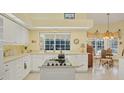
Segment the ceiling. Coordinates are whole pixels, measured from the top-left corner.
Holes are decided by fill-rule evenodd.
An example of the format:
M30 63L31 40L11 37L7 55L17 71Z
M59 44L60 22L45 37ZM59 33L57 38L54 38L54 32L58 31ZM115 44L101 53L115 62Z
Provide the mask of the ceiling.
M76 13L75 18L74 20L65 20L64 17L64 13L12 13L11 15L13 15L14 16L13 19L16 20L14 19L18 18L18 21L21 20L23 24L24 23L29 29L40 29L44 27L50 28L53 27L68 27L72 28L74 27L78 28L77 27L82 29L86 28L90 28L94 26L92 25L99 24L106 24L107 22L107 17L106 13ZM110 21L111 23L115 22L122 21L124 20L124 13L111 13L110 16ZM8 15L10 16L10 14L9 13Z
M13 13L13 15L20 19L25 23L28 24L28 28L33 29L49 28L72 28L70 29L74 28L87 29L92 27L93 25L93 21L91 19L87 19L87 18L86 14L81 13L77 13L75 16L77 17L73 20L70 20L64 19L64 13Z
M88 16L87 17L91 19L93 19L95 24L106 24L108 19L107 20L108 17L106 13L91 13L87 14ZM112 23L120 21L124 21L124 13L110 13L110 14L109 18L110 16L109 20L110 18L110 23Z

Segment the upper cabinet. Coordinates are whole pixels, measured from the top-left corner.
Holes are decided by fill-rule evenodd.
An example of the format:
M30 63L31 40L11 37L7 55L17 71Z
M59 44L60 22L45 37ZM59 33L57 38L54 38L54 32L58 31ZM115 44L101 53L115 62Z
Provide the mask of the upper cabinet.
M14 38L16 43L19 44L26 45L30 42L28 42L29 38L28 40L29 36L28 38L28 33L29 35L28 30L21 26L17 24L15 24L15 28L14 32L15 30L14 34L15 38Z
M2 41L3 37L3 19L0 15L0 42ZM0 44L0 45L1 45L2 44Z
M13 32L16 32L12 29L14 29L14 22L12 22L9 20L5 18L4 19L4 23L3 27L4 25L3 29L4 27L3 38L6 43L13 43L11 42L15 43L14 39L14 35L15 33Z
M4 44L14 44L27 45L28 43L28 30L27 29L12 21L6 18L4 18L4 23L3 27L4 31L3 32L3 36L4 42L7 42Z

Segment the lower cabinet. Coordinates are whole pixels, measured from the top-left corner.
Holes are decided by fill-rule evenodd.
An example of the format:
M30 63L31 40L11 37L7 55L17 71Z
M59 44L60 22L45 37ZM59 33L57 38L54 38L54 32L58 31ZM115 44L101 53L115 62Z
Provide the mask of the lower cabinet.
M3 64L4 65L0 67L0 71L2 68L2 72L4 73L1 73L0 78L0 79L11 80L21 80L25 78L29 73L30 71L35 72L36 72L40 71L39 66L42 66L45 61L52 58L56 58L59 56L56 54L54 55L50 54L52 55L48 54L34 54L36 55L32 54L34 55L29 55L22 57L19 58L10 62ZM69 63L70 61L73 65L78 66L83 64L84 65L80 68L75 69L78 71L87 71L88 69L88 56L86 55L65 55L65 58L69 60Z
M15 74L16 76L16 71L15 67L16 69L16 64L14 60L13 62L4 64L4 79L6 80L10 79L8 80L15 80L16 79Z
M70 63L71 61L72 65L77 66L78 66L76 69L77 72L81 72L84 71L84 72L88 70L88 55L87 54L81 55L77 54L79 55L71 54L73 55L68 55L66 56ZM82 67L82 65L83 65L83 66Z
M24 68L23 63L23 58L18 58L20 59L16 60L17 61L16 64L16 69L15 67L16 71L15 75L16 74L15 78L16 76L16 80L20 80L23 79L23 66Z
M3 80L4 78L4 69L3 64L0 64L0 80Z
M40 66L44 63L46 59L44 55L31 55L31 70L32 72L36 72L40 71L39 66Z
M4 80L21 80L25 78L28 74L30 71L30 56L24 56L26 57L22 57L10 62L4 64L4 78L3 76Z
M26 56L24 57L23 58L23 77L27 76L31 70L31 60L30 56Z

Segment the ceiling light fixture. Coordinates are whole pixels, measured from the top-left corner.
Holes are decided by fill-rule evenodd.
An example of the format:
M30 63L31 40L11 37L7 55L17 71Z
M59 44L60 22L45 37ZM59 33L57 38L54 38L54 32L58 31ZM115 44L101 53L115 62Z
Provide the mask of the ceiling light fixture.
M110 13L107 13L108 19L107 26L107 30L104 34L103 38L106 39L113 39L114 37L113 38L113 34L114 33L110 32L110 26L109 28L110 24Z

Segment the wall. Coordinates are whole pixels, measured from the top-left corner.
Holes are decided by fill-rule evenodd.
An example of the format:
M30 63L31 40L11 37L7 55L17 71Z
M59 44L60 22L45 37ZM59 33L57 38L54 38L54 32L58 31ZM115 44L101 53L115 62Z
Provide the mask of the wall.
M39 32L70 32L71 36L71 50L68 52L73 53L81 53L86 51L85 47L83 50L81 47L82 43L85 43L86 41L86 37L87 39L86 35L86 31L81 30L77 29L79 30L47 30L33 31L28 32L30 33L29 38L30 36L30 42L33 40L37 42L35 43L30 43L30 46L29 44L28 49L37 52L35 51L39 52L40 51L39 40ZM74 42L74 39L79 39L79 44L76 45L72 42Z
M70 32L71 34L71 51L69 52L76 53L82 53L82 51L80 47L82 43L87 43L87 34L86 36L87 32L85 31L77 29L79 30L76 30L72 29L74 30L66 30L68 29L64 30L60 29L56 30L44 29L45 30L30 31L30 42L33 40L37 42L35 43L30 43L28 49L34 51L38 51L38 52L40 51L39 40L39 32ZM118 29L121 29L121 32L122 38L119 40L122 41L122 44L119 45L119 52L120 56L123 48L124 50L124 36L123 38L124 32L124 21L120 21L115 23L110 24L110 31L118 31ZM97 28L98 30L98 31L102 32L106 32L107 28L107 25L103 24L98 24L100 25L96 25L87 31L91 32L89 31L94 32L96 32ZM80 42L80 44L76 45L73 43L74 39L75 39L78 38ZM85 51L86 51L86 47L82 50Z
M78 30L66 30L68 29L64 30L60 29L56 30L52 30L48 29L49 30L43 29L45 30L30 31L29 32L29 37L30 43L28 47L28 50L32 50L34 52L40 52L39 39L39 32L70 32L71 34L71 48L70 53L79 53L86 52L86 46L85 49L84 47L82 51L81 47L82 43L86 44L87 42L87 32L82 30L76 29ZM119 21L121 22L114 23L110 25L110 31L118 31L118 29L122 29L121 30L122 37L120 41L122 41L122 43L123 44L119 45L119 52L120 56L123 48L124 50L124 36L123 38L124 32L124 23L123 21ZM24 51L24 46L18 45L8 45L4 46L4 51L10 49L16 49L17 51L16 50L17 54L23 53L21 52ZM87 31L91 32L95 32L97 29L101 32L105 32L107 30L107 26L105 25L97 25ZM74 43L74 39L79 39L80 43L79 41L79 44L75 45ZM36 41L36 43L31 43L32 40Z
M21 54L24 53L24 46L23 45L4 45L3 50L4 50L4 54L7 53L8 51L14 52L14 54L12 54L12 55L20 55ZM9 55L8 53L7 55ZM11 55L11 54L10 55Z

